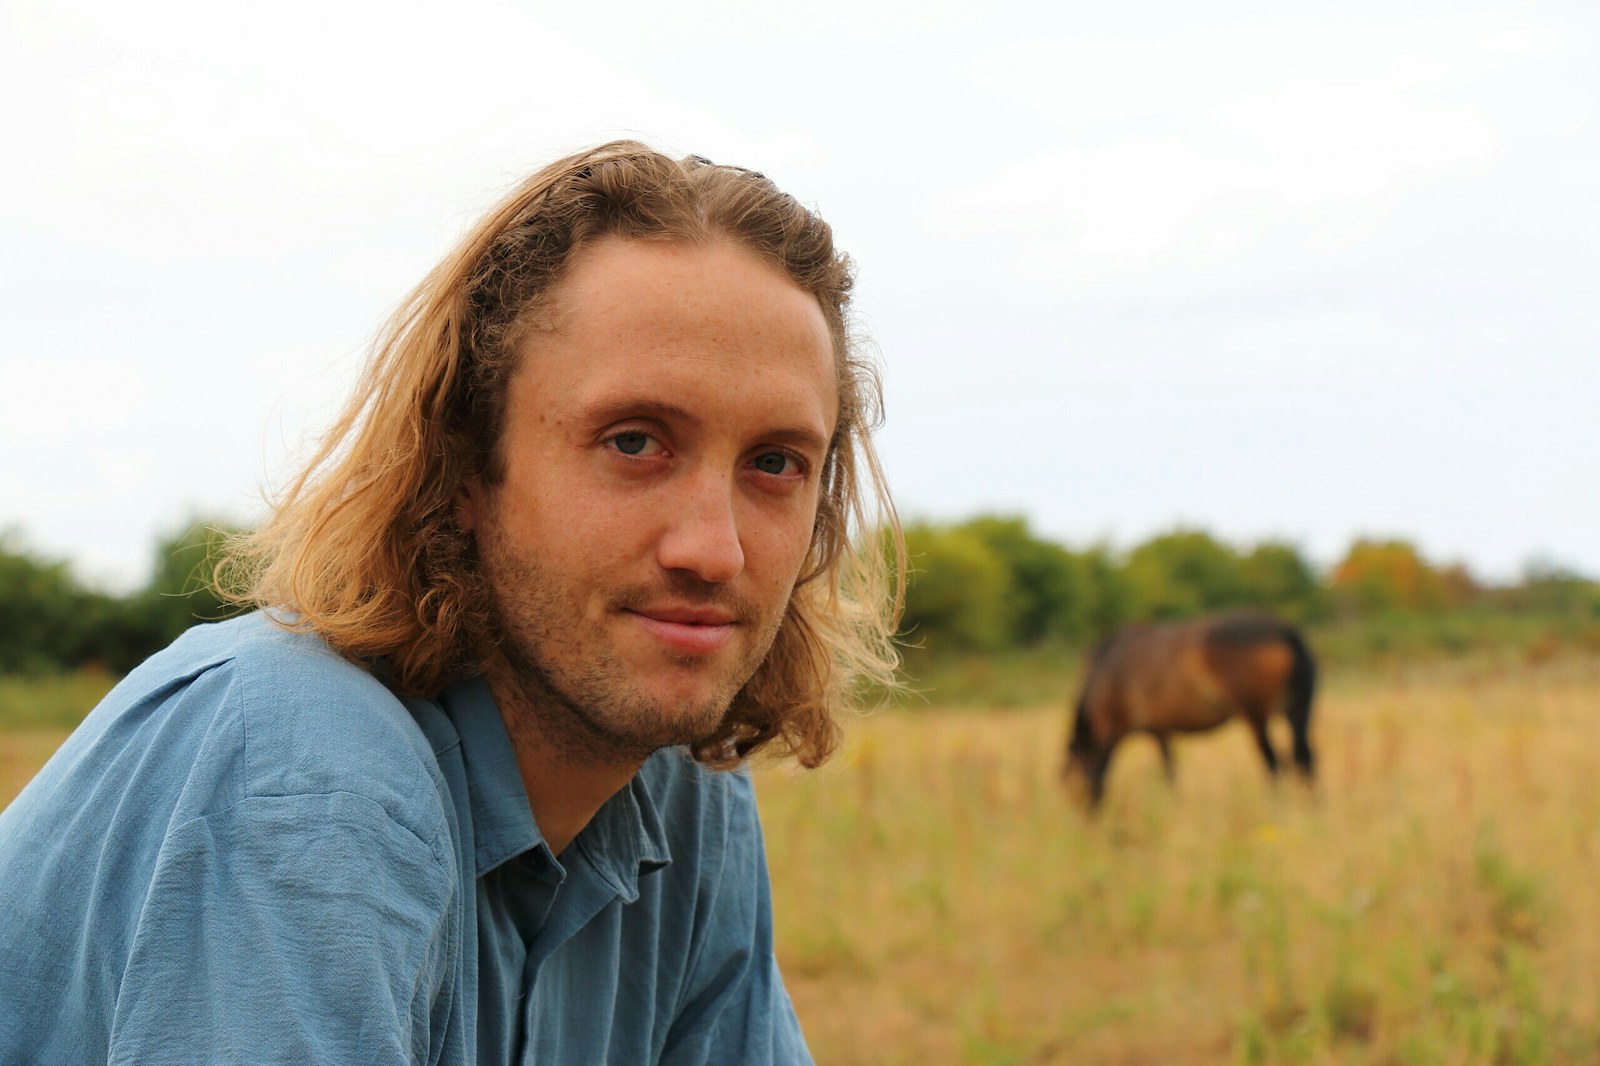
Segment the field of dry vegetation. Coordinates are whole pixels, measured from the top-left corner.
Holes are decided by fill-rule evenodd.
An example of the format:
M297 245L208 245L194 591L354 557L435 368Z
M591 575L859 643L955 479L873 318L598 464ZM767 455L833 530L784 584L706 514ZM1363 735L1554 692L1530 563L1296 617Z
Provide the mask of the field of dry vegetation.
M1180 744L1177 788L1165 786L1153 743L1136 737L1117 756L1102 817L1088 821L1056 784L1067 703L1023 711L886 710L853 725L842 756L815 774L769 769L760 775L783 970L819 1064L1600 1063L1600 661L1591 658L1512 666L1460 664L1329 679L1313 723L1322 771L1316 791L1268 786L1248 732L1240 725Z
M1600 1062L1600 678L1600 659L1559 657L1536 665L1450 664L1404 671L1329 673L1313 720L1322 773L1316 791L1268 786L1247 732L1238 726L1178 745L1178 786L1165 786L1152 743L1135 737L1117 756L1102 817L1090 822L1056 784L1067 704L991 711L924 706L884 710L852 724L841 756L818 772L759 771L783 970L819 1064L1252 1063L1512 1064ZM9 801L66 733L58 727L14 724L0 735L0 806Z

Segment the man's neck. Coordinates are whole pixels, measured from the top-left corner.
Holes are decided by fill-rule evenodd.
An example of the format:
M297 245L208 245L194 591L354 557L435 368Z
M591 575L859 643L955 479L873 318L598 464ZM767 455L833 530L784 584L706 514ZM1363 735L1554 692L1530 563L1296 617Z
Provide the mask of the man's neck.
M593 752L578 752L560 742L560 728L550 729L550 716L570 713L563 708L544 707L518 684L508 665L500 662L486 671L486 680L512 743L533 817L541 835L553 854L560 855L611 797L627 785L644 761L639 758L596 759Z

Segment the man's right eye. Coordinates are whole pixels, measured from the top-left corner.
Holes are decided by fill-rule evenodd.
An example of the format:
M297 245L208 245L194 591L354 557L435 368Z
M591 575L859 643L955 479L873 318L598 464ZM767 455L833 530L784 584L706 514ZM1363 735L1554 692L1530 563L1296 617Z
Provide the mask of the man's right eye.
M641 456L653 454L661 450L659 444L647 433L636 431L614 434L609 441L618 452L631 456Z

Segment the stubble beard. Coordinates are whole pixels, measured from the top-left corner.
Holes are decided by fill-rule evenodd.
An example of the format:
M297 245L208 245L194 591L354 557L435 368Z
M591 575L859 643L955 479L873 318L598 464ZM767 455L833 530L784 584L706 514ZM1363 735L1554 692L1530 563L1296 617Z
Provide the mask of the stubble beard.
M754 605L687 574L667 573L657 588L619 588L607 602L607 618L598 624L585 618L582 602L535 561L519 557L494 535L482 539L480 560L508 685L520 705L510 717L514 732L529 732L577 766L616 766L638 764L661 748L694 744L712 736L722 724L734 700L769 652L783 616L765 619ZM692 655L664 655L664 660L683 670L726 671L714 688L691 704L643 692L620 652L610 644L607 621L612 613L664 599L721 607L736 617L738 628L754 634L741 661L731 669Z

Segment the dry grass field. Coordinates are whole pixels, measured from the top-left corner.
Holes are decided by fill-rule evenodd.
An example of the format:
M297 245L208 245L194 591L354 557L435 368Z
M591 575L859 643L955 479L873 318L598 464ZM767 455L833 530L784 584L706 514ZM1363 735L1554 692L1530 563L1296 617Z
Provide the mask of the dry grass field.
M55 728L29 728L0 733L0 809L10 803L66 737L68 731Z
M969 1063L1210 1064L1261 1063L1503 1064L1600 1063L1600 659L1558 659L1530 668L1460 664L1328 680L1314 718L1322 775L1316 791L1268 786L1247 732L1237 726L1178 745L1178 787L1165 787L1152 744L1136 737L1117 756L1102 817L1088 821L1056 784L1066 705L1017 710L888 709L852 724L842 755L818 772L759 771L783 968L818 1061L826 1066ZM0 734L0 806L9 801L65 733L37 726Z
M1269 787L1248 732L1239 725L1179 745L1177 788L1166 787L1152 742L1136 737L1117 756L1102 817L1088 821L1056 785L1066 706L999 712L885 710L853 726L841 757L812 775L767 769L759 781L772 866L781 963L818 1061L825 1064L1600 1063L1600 662L1589 658L1520 669L1462 666L1329 682L1318 702L1314 733L1322 766L1318 788Z

